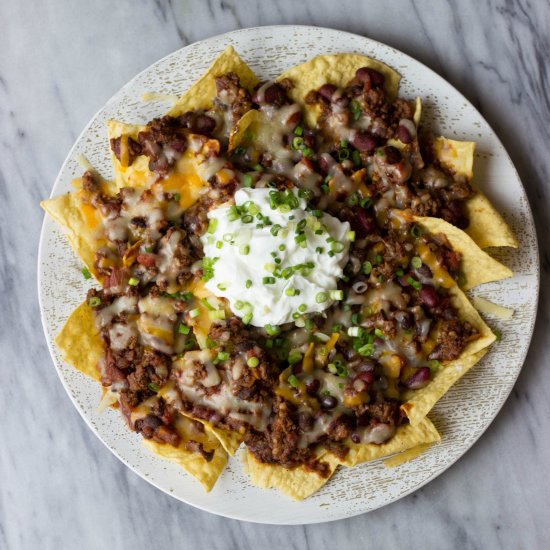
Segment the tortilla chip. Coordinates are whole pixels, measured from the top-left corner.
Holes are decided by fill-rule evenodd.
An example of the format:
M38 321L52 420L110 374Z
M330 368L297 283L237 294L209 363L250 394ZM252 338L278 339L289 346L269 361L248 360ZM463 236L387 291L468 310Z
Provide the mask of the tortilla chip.
M181 415L177 425L177 430L183 440L178 447L167 444L158 443L151 440L143 439L143 445L149 450L166 459L178 464L202 484L207 493L212 489L227 463L227 454L215 437L207 432L199 434L192 427L190 420ZM209 461L199 453L192 452L186 449L185 444L190 438L202 444L205 451L214 451L211 461Z
M453 249L462 255L462 260L461 269L465 279L460 287L466 290L473 288L483 283L499 280L513 276L513 272L507 267L502 264L483 251L468 234L440 218L423 217L415 216L415 220L430 233L434 235L441 233L448 239Z
M422 444L434 443L440 440L440 436L432 422L427 418L422 418L416 425L408 424L399 426L395 435L385 443L379 445L371 443L369 444L356 444L349 442L350 449L345 459L339 462L344 466L351 467L361 463L370 461L414 448Z
M500 214L495 209L487 198L474 186L476 194L465 203L466 209L470 222L465 231L481 248L504 246L517 248L518 244L517 240ZM458 174L466 176L470 181L473 176L473 167L475 143L451 140L443 137L439 137L434 140L434 154L441 164Z
M288 469L278 465L268 464L258 461L251 452L247 450L242 459L246 461L245 468L250 477L251 483L258 487L266 489L274 488L279 490L284 494L296 500L302 500L310 496L326 484L338 466L338 459L333 455L329 453L321 455L320 460L328 464L330 469L330 474L326 479L314 472L306 470L303 466L292 469Z
M259 83L258 79L254 73L239 56L232 46L228 46L215 60L202 77L189 88L170 110L167 114L171 116L179 116L186 112L191 110L202 109L207 110L211 108L213 101L216 96L216 86L215 79L220 76L229 72L236 73L239 77L241 86L251 90Z
M316 90L326 83L330 83L343 88L355 75L356 70L362 67L369 67L378 71L385 76L384 87L390 99L394 99L397 95L400 79L399 73L383 63L363 55L352 53L342 53L342 54L320 55L307 62L289 69L277 78L278 81L287 78L293 82L294 86L288 94L293 101L305 107L305 113L306 121L311 127L315 126L318 114L317 107L305 104L305 96L312 90Z
M94 321L92 308L85 301L77 307L69 317L55 341L65 361L84 374L99 382L100 379L100 373L97 365L103 354L103 345Z
M98 247L97 240L94 235L94 229L96 225L100 223L100 217L96 210L91 206L83 210L81 201L77 192L71 192L51 199L45 200L40 203L41 207L55 220L61 225L67 229L66 233L69 241L73 249L98 282L101 278L94 267L95 259L95 252Z
M204 420L198 420L204 425L205 429L215 436L221 444L224 449L229 455L234 456L244 439L244 435L237 432L225 430L226 429L219 428Z
M149 159L146 155L141 155L134 159L131 165L125 166L120 162L113 152L109 144L110 153L115 175L115 181L118 189L125 187L144 187L153 183L156 178L153 173L148 169ZM114 120L108 120L106 124L109 143L111 139L115 139L123 136L127 136L137 141L138 133L144 130L147 127L143 125L134 125L128 124Z
M405 412L412 426L416 426L423 422L427 414L448 390L465 374L487 353L487 348L472 354L459 357L458 359L441 366L430 383L424 388L410 392L408 401L401 405L401 409Z

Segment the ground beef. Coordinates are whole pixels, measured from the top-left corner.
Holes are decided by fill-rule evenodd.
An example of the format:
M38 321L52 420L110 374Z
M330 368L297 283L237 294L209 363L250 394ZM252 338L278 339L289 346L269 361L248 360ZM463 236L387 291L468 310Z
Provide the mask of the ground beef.
M148 124L145 130L138 134L138 140L142 149L142 153L149 157L149 169L161 176L167 175L170 169L183 154L187 146L187 140L180 122L176 117L165 116L164 117L155 119Z
M216 85L218 104L231 111L232 127L234 127L243 115L247 112L252 109L252 102L249 91L241 86L238 75L234 73L228 73L216 78Z
M443 320L440 321L441 325L438 334L436 347L428 358L441 361L448 361L456 359L460 355L466 344L476 332L469 323L457 319Z
M185 444L185 448L190 452L196 453L201 455L207 462L211 461L214 455L214 451L205 451L202 444L196 441L192 440L188 440Z
M127 138L128 160L127 166L131 165L136 157L142 154L142 148L139 142L128 136ZM122 136L115 138L110 139L110 146L113 153L120 163L122 162L121 155L121 142Z

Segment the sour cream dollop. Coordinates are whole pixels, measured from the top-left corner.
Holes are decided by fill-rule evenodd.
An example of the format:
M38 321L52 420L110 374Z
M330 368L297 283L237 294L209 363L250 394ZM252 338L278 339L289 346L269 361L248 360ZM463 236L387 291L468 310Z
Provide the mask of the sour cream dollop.
M234 193L235 205L227 203L209 212L209 229L201 238L204 249L206 270L209 279L204 286L214 294L227 299L232 310L246 322L255 326L278 325L295 321L305 314L324 311L337 299L341 299L341 293L337 289L337 283L348 260L349 242L353 236L349 224L321 211L306 211L306 202L297 189L282 191L266 188L243 188Z

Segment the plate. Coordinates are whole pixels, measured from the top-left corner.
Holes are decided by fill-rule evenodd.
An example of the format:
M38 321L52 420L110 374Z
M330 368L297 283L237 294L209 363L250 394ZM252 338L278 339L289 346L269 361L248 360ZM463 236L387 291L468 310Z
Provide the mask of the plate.
M473 369L439 402L430 415L442 436L442 441L420 457L397 468L385 468L382 459L350 469L340 469L323 489L305 501L293 502L276 492L254 488L249 482L238 457L233 458L211 493L205 494L200 484L176 465L157 457L142 447L140 436L127 430L118 411L110 409L99 415L95 412L101 395L101 387L63 362L53 340L72 310L82 301L88 287L80 272L81 264L70 248L64 234L51 219L45 218L42 229L38 262L38 287L43 327L53 361L67 392L87 424L111 451L142 478L179 500L216 514L248 521L277 524L302 524L336 520L370 511L403 497L435 478L462 456L485 431L509 395L525 358L535 322L539 283L538 251L533 221L526 195L515 168L500 141L480 114L463 96L442 78L414 59L390 47L361 36L329 29L301 26L274 26L244 29L215 37L187 46L152 65L123 87L96 115L78 138L61 169L52 191L52 197L69 191L71 179L83 173L75 158L82 153L105 176L112 174L105 125L106 119L113 118L128 122L143 123L165 112L169 107L161 102L144 103L140 99L144 93L154 91L179 95L195 81L226 46L231 43L261 79L273 78L288 68L322 53L357 52L384 61L402 74L401 95L412 98L419 94L424 104L423 120L435 131L452 138L477 141L474 179L512 226L520 242L518 250L498 249L494 255L515 271L513 279L479 286L475 294L516 310L511 321L489 320L490 325L502 333L502 340L494 346L486 358Z

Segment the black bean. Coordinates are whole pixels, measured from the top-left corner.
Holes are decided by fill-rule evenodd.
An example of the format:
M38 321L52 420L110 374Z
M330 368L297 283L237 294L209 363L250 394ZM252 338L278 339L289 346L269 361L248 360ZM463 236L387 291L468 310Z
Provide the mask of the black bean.
M320 387L320 382L317 378L313 378L312 380L306 383L306 387L307 393L311 395L315 395L319 389Z
M333 396L329 395L325 396L323 396L320 401L321 407L324 409L328 410L332 409L336 407L338 403L337 399Z

